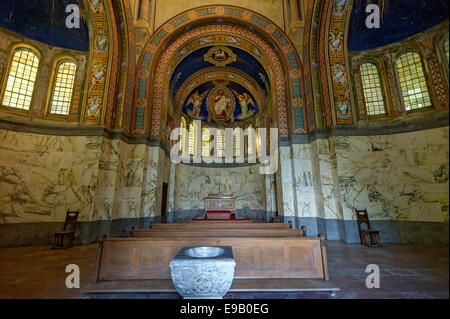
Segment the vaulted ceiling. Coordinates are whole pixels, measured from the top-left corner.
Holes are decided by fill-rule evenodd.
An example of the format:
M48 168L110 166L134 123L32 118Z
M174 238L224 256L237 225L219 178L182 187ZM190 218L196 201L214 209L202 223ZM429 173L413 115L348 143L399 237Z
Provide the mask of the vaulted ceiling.
M81 21L81 26L79 29L75 28L70 29L66 27L66 18L71 13L66 13L66 7L70 4L77 4L81 10L83 7L82 0L2 0L0 3L0 26L6 28L29 38L58 47L82 51L89 51L89 35L87 26L85 22Z
M393 43L407 38L423 31L449 18L449 0L354 0L354 5L350 23L348 42L350 51L357 51L371 49ZM370 3L378 4L383 11L380 28L367 29L366 25L366 19L369 14L365 12L366 6Z

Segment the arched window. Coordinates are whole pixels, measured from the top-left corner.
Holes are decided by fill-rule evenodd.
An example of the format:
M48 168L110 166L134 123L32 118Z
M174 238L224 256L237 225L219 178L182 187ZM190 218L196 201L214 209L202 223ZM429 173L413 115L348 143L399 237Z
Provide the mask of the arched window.
M233 138L233 153L235 157L237 157L241 156L241 152L240 145L241 137L240 130L236 130L234 133Z
M24 110L28 110L30 109L39 63L39 58L37 54L30 49L26 48L20 48L15 50L10 61L9 71L6 84L4 88L2 103L3 106Z
M195 131L194 122L191 122L189 125L189 153L190 155L194 155L195 151Z
M216 143L217 151L217 156L220 157L225 157L225 149L226 145L225 140L226 136L225 135L225 130L223 129L218 129L217 132L217 145Z
M55 115L61 115L65 116L69 114L73 91L75 79L76 69L77 67L75 63L70 61L65 61L58 64L55 75L52 96L50 104L49 113Z
M248 144L248 155L252 155L256 154L256 137L255 132L252 125L249 125L248 128L248 135L247 137L248 141L247 146Z
M409 111L428 107L432 105L429 95L426 81L421 61L420 55L415 52L408 52L401 55L398 59L396 66L398 74L401 91L403 98L405 109Z
M210 132L209 128L202 128L202 156L206 156L204 157L210 156L210 151L209 147L210 139Z
M360 66L361 78L363 90L366 106L367 114L370 116L374 116L383 115L386 113L381 84L380 79L378 72L377 66L372 63L365 63Z
M180 151L183 152L186 150L186 132L187 131L183 130L187 128L186 121L184 117L181 117L181 121L180 125L182 130L180 137Z

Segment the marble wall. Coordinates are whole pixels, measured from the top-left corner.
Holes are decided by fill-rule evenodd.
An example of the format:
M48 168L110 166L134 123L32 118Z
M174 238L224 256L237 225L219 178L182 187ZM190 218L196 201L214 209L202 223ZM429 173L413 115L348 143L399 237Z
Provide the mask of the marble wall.
M219 184L221 184L221 191L225 193L234 193L236 200L237 217L251 217L257 219L265 219L263 212L266 213L266 183L267 181L269 190L273 188L271 179L267 180L265 175L260 174L259 169L259 165L254 165L239 167L232 167L214 168L182 164L175 165L173 212L178 216L178 219L185 220L182 215L184 214L190 218L194 215L204 216L204 198L211 193L219 193ZM270 201L270 207L274 204Z
M261 175L258 165L234 167L213 167L172 163L163 147L102 136L59 136L51 134L29 133L0 128L0 246L46 244L51 242L53 232L61 228L67 209L80 210L80 243L93 243L103 233L113 236L128 236L129 226L147 227L148 221L160 221L163 182L169 185L168 204L169 222L187 222L190 218L203 216L204 196L220 191L236 194L238 217L249 217L261 221L268 220L278 211L285 221L292 220L296 228L306 224L310 237L324 232L328 239L359 242L354 208L367 208L373 227L382 230L382 242L423 243L448 243L449 201L449 127L444 127L394 134L358 136L332 136L317 138L309 143L281 143L279 169L275 175Z
M64 220L67 209L80 210L80 221L90 221L95 219L94 209L99 173L99 166L102 143L102 137L64 136L58 136L22 133L0 129L0 223L47 222Z
M427 222L448 222L449 210L449 131L448 127L390 135L368 136L336 137L334 141L340 194L342 198L344 219L354 219L353 208L367 208L371 214L371 219L382 220L416 221Z

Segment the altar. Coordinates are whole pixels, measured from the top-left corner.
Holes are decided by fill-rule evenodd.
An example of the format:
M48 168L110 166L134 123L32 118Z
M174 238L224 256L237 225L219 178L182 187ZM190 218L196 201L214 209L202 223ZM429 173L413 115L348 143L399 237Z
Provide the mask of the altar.
M209 194L204 200L205 214L204 219L192 219L192 221L222 221L220 220L229 221L251 221L251 219L241 219L237 218L236 213L236 197L232 194L217 193L219 194Z

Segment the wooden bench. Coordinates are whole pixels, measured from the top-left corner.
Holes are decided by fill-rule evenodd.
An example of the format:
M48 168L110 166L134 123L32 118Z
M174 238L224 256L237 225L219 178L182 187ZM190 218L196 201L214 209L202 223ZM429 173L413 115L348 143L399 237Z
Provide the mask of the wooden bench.
M130 233L131 237L160 238L207 238L211 237L230 238L239 237L237 238L256 237L305 237L305 232L301 229L226 229L210 228L188 229L135 229L131 226Z
M155 224L151 222L149 224L149 229L196 229L212 228L229 229L292 229L292 222L286 223L232 223L197 223L175 224Z
M96 269L96 282L105 281L138 280L171 279L169 263L183 246L232 246L236 262L235 279L256 279L279 278L306 279L320 279L329 280L325 241L321 234L319 237L254 238L148 238L115 238L107 239L102 235L99 244L99 250Z
M224 219L220 220L216 219L191 219L190 223L215 223L222 222L227 223L231 222L236 223L253 223L253 220L251 219Z

